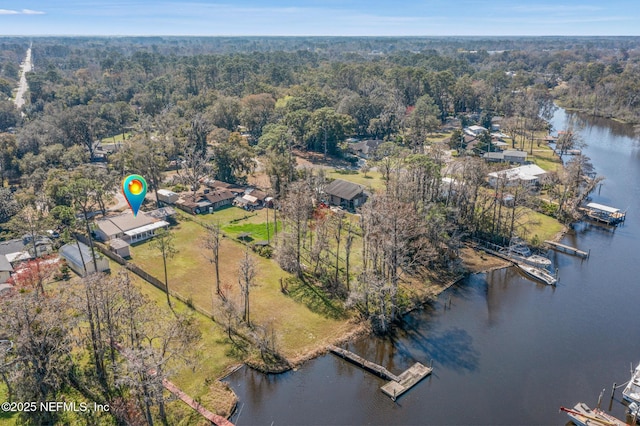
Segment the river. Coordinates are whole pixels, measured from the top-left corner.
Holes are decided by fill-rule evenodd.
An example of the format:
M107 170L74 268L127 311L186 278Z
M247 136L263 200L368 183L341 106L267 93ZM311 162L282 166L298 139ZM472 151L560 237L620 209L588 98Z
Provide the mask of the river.
M229 377L228 382L239 397L239 407L232 419L237 425L260 424L340 424L477 424L500 425L529 424L565 424L570 419L558 410L561 405L570 407L581 401L595 407L601 390L606 389L602 407L608 409L613 382L625 383L630 377L630 365L640 362L640 277L640 144L631 127L604 120L573 116L581 127L580 134L588 145L583 152L591 158L598 173L607 177L599 192L593 194L594 201L628 210L626 223L614 232L580 224L563 241L592 253L588 260L552 253L551 257L558 267L560 280L556 288L533 283L512 268L471 276L442 294L437 301L405 317L403 330L385 339L368 337L348 345L349 349L398 373L418 361L424 363L433 360L435 373L394 402L379 390L385 381L332 355L324 356L304 364L298 371L275 375L266 375L244 368ZM552 120L555 130L565 129L570 116L560 109ZM619 403L622 389L617 389L612 414L624 420L624 407Z

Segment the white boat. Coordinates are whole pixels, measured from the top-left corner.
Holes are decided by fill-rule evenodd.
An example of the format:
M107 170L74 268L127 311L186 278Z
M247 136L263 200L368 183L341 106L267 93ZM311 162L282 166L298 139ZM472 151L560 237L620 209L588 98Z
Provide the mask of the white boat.
M533 254L525 242L518 238L512 238L509 247L501 252L515 261L525 263L532 266L547 269L552 265L552 261L545 257Z
M623 398L630 402L634 402L640 404L640 363L639 363L632 375L631 379L625 388L623 392Z
M573 423L579 426L625 426L626 423L597 408L592 410L584 403L578 403L572 409L561 407L560 410L566 412L571 419Z
M525 273L531 277L548 285L556 285L557 279L545 270L528 265L520 263L516 265Z

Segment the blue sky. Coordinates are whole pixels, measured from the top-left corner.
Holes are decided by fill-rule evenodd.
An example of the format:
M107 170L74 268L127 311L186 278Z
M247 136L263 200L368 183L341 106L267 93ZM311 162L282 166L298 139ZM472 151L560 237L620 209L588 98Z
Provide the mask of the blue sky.
M526 2L515 0L400 0L396 1L364 0L272 0L267 2L255 0L189 1L114 0L110 1L86 0L3 0L0 4L0 35L329 35L396 36L489 35L640 35L640 9L638 0L530 0Z

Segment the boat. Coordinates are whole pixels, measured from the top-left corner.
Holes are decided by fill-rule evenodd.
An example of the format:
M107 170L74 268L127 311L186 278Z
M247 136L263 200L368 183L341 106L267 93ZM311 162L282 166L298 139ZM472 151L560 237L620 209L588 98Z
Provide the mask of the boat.
M526 274L531 277L548 285L554 285L557 283L557 279L545 270L521 263L517 263L517 266Z
M533 254L525 242L518 238L512 238L509 247L501 251L503 254L517 262L521 262L535 267L547 269L552 265L552 261L545 257Z
M640 404L635 402L633 402L629 404L628 409L628 414L634 419L636 419L636 422L640 421Z
M584 403L580 402L571 409L563 407L560 407L560 411L565 412L571 419L573 423L579 426L620 426L627 425L626 423L603 411L597 408L592 410Z
M622 394L624 399L629 402L634 402L640 404L640 362L632 374L632 376L629 382L625 388Z

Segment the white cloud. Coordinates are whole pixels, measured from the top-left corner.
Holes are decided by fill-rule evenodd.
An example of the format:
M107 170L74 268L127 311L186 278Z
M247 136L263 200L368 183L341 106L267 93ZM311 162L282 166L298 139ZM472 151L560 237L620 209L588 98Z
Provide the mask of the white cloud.
M41 11L26 9L18 10L0 9L0 15L41 15L46 13L42 11Z
M42 11L40 11L28 9L22 9L21 13L27 15L41 15L46 13Z

